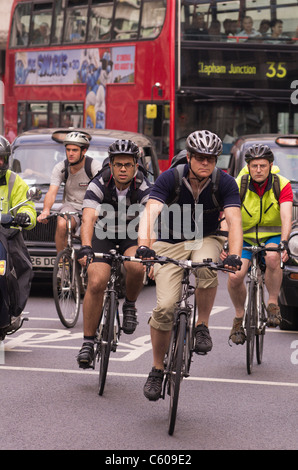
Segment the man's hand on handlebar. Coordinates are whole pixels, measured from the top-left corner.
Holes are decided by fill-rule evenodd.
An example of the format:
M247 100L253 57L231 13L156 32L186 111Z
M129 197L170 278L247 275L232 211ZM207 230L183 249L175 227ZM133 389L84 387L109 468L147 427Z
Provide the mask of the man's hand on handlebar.
M77 259L82 266L84 266L87 264L87 260L88 260L88 264L93 261L93 260L95 256L94 252L91 246L87 245L83 245L78 251L77 254Z
M37 221L41 223L46 224L48 223L48 218L47 218L49 215L50 214L49 211L47 211L43 210L37 218Z
M232 254L228 254L222 261L223 266L233 270L236 271L241 269L242 263L240 256Z
M155 259L156 255L155 251L150 248L146 246L143 245L138 247L135 254L136 258L146 259ZM153 280L154 278L154 269L153 265L148 264L144 267L148 277Z

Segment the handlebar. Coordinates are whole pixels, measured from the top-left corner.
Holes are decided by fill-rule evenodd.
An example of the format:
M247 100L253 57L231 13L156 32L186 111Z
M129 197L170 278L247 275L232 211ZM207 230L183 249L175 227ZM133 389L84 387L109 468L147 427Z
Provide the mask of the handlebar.
M129 261L138 262L143 264L148 265L155 263L162 264L172 263L184 269L192 270L200 268L206 267L213 270L219 270L234 273L234 270L226 268L222 263L217 263L213 262L211 258L205 259L201 262L195 262L191 260L178 260L163 256L157 256L153 259L145 259L137 258L133 256L125 256L120 254L115 251L117 250L112 250L108 253L95 253L95 258L117 259L121 259L121 261Z
M274 252L279 252L280 254L280 266L282 270L284 268L284 264L282 260L282 253L284 250L284 248L276 247L270 247L253 245L248 247L243 247L244 250L252 252L253 254L257 254L263 252L269 251Z
M66 217L70 216L74 216L76 215L81 217L81 212L77 211L67 211L63 212L57 212L50 214L46 217L44 218L48 220L54 217L59 217L59 216L64 218L66 215Z
M8 228L11 226L17 226L26 227L31 225L31 222L24 224L21 225L14 223L14 216L8 213L0 213L0 225L5 226L3 227Z

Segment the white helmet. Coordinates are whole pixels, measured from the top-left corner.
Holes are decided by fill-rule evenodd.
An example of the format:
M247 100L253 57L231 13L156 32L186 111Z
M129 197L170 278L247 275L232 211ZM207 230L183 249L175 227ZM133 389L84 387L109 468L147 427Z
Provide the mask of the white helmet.
M90 140L87 135L76 131L70 132L72 133L67 134L63 142L64 146L71 144L76 145L82 148L88 148L90 143Z
M199 154L219 156L222 152L223 147L221 139L215 134L207 130L203 130L201 131L196 131L191 134L187 137L186 144L186 148L190 153L194 153Z

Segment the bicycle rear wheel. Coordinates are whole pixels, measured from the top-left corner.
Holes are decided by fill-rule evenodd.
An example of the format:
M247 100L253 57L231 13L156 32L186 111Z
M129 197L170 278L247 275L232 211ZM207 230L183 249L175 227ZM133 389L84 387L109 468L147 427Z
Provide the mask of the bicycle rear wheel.
M186 331L187 320L185 314L181 314L176 329L173 333L175 336L172 342L172 349L169 353L168 382L169 380L168 389L170 397L170 401L168 421L168 430L169 436L173 434L175 427L178 403L179 398L180 386L183 376L183 369L184 349L185 345L184 342Z
M70 328L75 326L79 317L80 307L80 281L76 261L72 259L70 250L64 249L58 253L55 261L53 273L53 293L56 309L61 322L65 327Z
M116 296L114 292L109 292L105 300L103 310L103 327L99 345L100 351L100 357L99 380L99 395L102 395L104 390L106 379L110 355L114 338L114 324L117 306Z
M259 285L258 293L259 303L259 324L257 325L256 342L256 353L257 363L260 364L262 363L263 351L264 343L264 339L266 328L266 312L264 300L264 296L263 285Z
M250 281L247 292L248 300L245 315L246 340L246 363L248 375L252 373L253 363L254 350L256 327L256 287L254 283Z

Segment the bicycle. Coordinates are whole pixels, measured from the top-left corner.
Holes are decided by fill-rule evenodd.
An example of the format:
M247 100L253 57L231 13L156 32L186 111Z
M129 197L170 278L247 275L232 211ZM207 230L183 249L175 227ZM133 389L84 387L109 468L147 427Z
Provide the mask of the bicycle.
M173 434L175 427L181 380L189 376L190 367L194 350L194 332L196 320L196 306L195 299L193 306L188 299L195 293L195 287L190 284L190 276L196 269L206 267L213 270L221 270L227 272L235 272L231 270L223 267L222 263L215 263L210 259L203 260L203 262L194 262L190 260L177 260L170 258L161 256L149 261L143 260L144 263L157 263L161 264L172 263L183 269L182 290L181 298L176 304L174 312L174 316L172 332L168 352L165 358L165 364L164 374L165 378L161 398L165 398L166 392L170 398L168 421L168 431L169 435Z
M281 253L281 249L277 247L254 246L244 247L244 250L252 252L251 267L247 274L246 288L247 294L244 309L243 326L246 336L246 362L247 372L250 376L253 368L254 346L256 342L256 357L258 365L262 363L264 343L264 339L266 328L267 317L266 312L266 308L264 299L265 273L266 267L265 262L262 258L266 251L273 251ZM283 268L283 263L281 259L281 268Z
M122 329L120 320L119 309L119 299L121 291L121 266L124 261L129 261L142 262L141 259L130 256L121 255L114 249L106 253L95 253L95 258L104 258L112 261L110 278L105 293L101 317L97 329L95 337L95 353L92 368L95 369L95 361L100 361L99 372L99 395L103 394L106 381L110 355L111 352L116 352ZM87 265L91 261L87 259Z
M66 212L68 211L49 215L47 218L54 217L62 217L66 219L67 229L67 246L57 254L55 261L53 272L53 293L56 309L60 320L63 325L68 328L72 328L76 325L80 312L81 296L81 292L86 290L87 277L80 275L79 265L76 258L75 248L73 243L74 239L80 242L80 237L72 233L71 222L71 217L76 215L81 216L81 212Z

